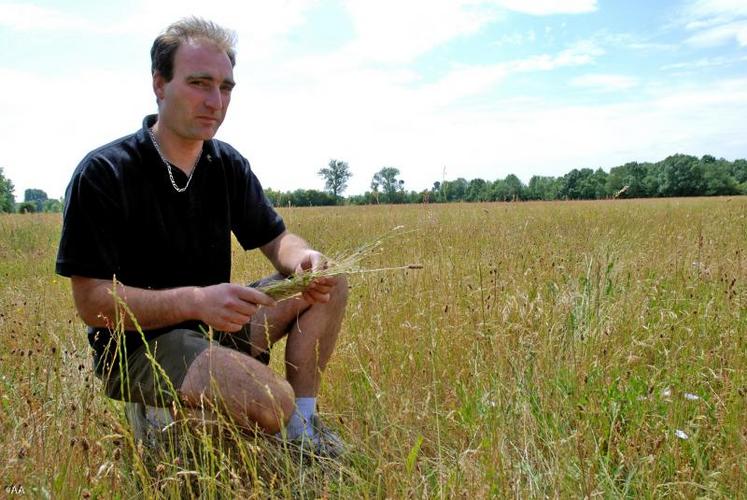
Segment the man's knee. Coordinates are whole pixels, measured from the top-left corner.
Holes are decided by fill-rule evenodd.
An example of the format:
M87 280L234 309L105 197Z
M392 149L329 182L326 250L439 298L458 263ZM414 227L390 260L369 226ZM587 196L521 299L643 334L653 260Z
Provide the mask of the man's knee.
M330 302L339 306L344 307L347 302L349 292L349 288L347 279L346 275L338 275L333 277L334 282L335 280L335 285L330 293Z
M264 430L269 433L275 433L280 431L287 423L295 410L295 398L293 389L287 381L279 377L272 384L268 384L266 398L261 402L251 408L247 408L247 416L250 420L254 421Z
M256 424L267 432L275 433L290 419L295 407L293 390L289 383L266 366L247 356L225 348L219 347L206 350L192 363L181 386L181 397L187 406L200 406L204 401L222 411L228 412L241 426L252 427Z

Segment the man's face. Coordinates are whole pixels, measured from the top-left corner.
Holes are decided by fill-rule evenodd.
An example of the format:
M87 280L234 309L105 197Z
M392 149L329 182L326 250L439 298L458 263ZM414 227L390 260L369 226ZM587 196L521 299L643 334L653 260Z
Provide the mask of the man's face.
M191 40L181 44L176 51L174 59L173 78L167 82L160 74L156 73L153 83L159 106L159 117L158 122L159 132L173 134L184 140L209 140L214 136L226 115L234 83L231 63L226 53L211 42L202 40Z

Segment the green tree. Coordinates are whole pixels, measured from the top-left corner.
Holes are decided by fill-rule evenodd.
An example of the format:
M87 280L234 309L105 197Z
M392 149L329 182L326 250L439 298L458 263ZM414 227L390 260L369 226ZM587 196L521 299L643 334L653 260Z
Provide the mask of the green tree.
M738 159L732 162L731 171L732 176L734 177L737 183L743 183L747 182L747 160L743 159Z
M441 184L442 196L443 201L451 202L454 201L461 201L465 199L468 187L468 183L465 179L460 177L453 181L445 181Z
M506 185L508 200L515 201L521 200L525 199L525 192L524 194L525 187L521 181L517 176L513 174L509 174L504 180L505 185Z
M441 182L439 181L434 181L432 190L431 191L431 201L435 202L439 202L443 201L442 198Z
M62 212L64 205L63 201L60 199L47 199L43 204L43 212L48 213L58 213Z
M269 189L265 189L264 192L266 198L275 206L328 206L337 204L337 199L329 193L321 191L300 189L290 192L282 192Z
M661 191L661 185L663 181L663 167L661 161L648 166L646 174L643 180L643 188L647 197L655 197L662 196Z
M42 212L43 210L44 204L48 199L46 192L40 189L35 189L26 189L24 193L24 202L30 203L34 204L35 208L35 212Z
M502 179L498 179L490 184L490 201L510 201L510 191L509 187L506 182Z
M559 194L560 198L575 199L597 199L604 198L607 194L608 174L600 168L595 171L589 168L574 169L569 172L562 178L561 187Z
M274 190L271 188L264 188L264 194L266 198L270 203L274 207L282 206L284 201L287 202L283 197L284 193Z
M711 161L705 162L701 161L704 165L703 177L704 185L704 194L708 196L718 196L740 194L738 183L731 173L731 165L725 159Z
M533 176L530 180L526 190L527 199L534 200L554 200L558 198L559 184L559 180L551 176Z
M466 193L466 200L471 202L484 201L489 201L489 190L485 188L487 185L486 181L480 178L476 178L469 181Z
M338 200L329 193L316 190L311 190L297 189L291 193L287 193L288 198L292 206L324 206L335 205Z
M607 186L608 174L603 169L599 168L589 175L587 175L580 181L580 189L581 197L585 199L602 199L607 197L609 195ZM591 169L583 169L582 172L584 172Z
M32 202L24 201L18 205L17 209L18 213L24 214L29 213L34 213L38 212L36 203Z
M328 166L319 170L318 173L325 181L325 190L330 193L336 200L344 192L347 187L347 183L352 175L349 169L348 163L340 160L332 159L328 162Z
M0 213L10 213L14 211L15 207L14 186L11 180L5 177L2 166L0 169Z
M703 164L694 156L680 154L676 154L666 158L661 162L662 166L661 182L659 186L659 194L663 196L696 196L704 194Z
M562 178L561 187L558 194L561 199L583 199L586 192L585 179L593 174L593 170L586 168L582 169L573 169L567 173Z
M627 198L638 198L650 196L644 181L648 173L650 164L634 162L630 162L620 166L612 168L607 178L607 193L614 194L621 190L623 187L628 186L624 196Z
M403 198L404 186L404 181L397 178L400 174L399 169L392 167L385 167L373 175L371 186L372 190L376 193L378 198L379 186L382 190L384 195L384 201L388 203L394 203L401 202Z

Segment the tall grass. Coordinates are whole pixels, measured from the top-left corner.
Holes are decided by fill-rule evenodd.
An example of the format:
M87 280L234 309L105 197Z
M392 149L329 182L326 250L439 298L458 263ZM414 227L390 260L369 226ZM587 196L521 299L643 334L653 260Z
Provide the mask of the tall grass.
M0 368L0 487L18 485L37 496L163 496L442 497L743 497L747 490L747 198L587 202L282 209L288 226L329 255L344 253L399 225L418 230L387 242L366 266L387 267L417 263L424 269L353 275L347 316L335 356L328 367L320 399L323 416L339 429L354 451L340 463L307 463L266 439L241 433L228 421L181 436L163 456L147 461L132 442L119 403L105 399L92 375L85 335L74 311L67 280L55 277L52 270L60 221L55 215L0 216ZM233 280L246 283L271 272L262 256L235 249ZM281 355L275 354L272 367L281 370Z

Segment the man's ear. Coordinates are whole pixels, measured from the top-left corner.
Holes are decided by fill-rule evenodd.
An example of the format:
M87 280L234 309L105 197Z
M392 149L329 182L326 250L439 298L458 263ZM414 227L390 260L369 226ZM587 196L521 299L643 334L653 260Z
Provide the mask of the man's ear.
M165 95L164 87L167 82L163 76L157 70L153 74L152 84L154 93L157 97L157 101L160 101L164 99Z

